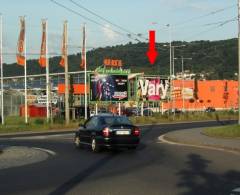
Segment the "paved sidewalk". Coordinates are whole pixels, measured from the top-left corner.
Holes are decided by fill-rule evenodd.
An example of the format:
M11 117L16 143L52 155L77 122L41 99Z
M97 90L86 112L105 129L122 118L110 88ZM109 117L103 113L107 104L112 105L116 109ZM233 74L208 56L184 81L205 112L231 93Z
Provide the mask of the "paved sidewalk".
M240 139L238 138L234 139L222 138L216 138L207 136L201 133L202 129L203 128L198 128L196 129L180 130L168 133L164 135L164 139L168 141L170 141L185 144L189 144L199 146L208 146L212 147L225 149L229 150L236 151L240 152Z
M0 133L0 139L3 138L19 137L30 136L34 136L49 135L64 134L73 133L75 132L77 128L71 128L67 129L54 130L38 131L27 131L11 133Z

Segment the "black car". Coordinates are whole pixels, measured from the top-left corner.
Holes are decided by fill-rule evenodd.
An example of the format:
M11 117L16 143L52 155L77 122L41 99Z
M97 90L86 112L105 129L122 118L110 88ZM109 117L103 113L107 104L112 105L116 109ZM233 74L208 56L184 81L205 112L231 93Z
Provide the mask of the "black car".
M84 145L90 145L93 152L99 152L103 148L121 148L136 149L139 143L140 139L140 129L132 124L130 120L125 116L120 116L108 114L103 114L99 115L96 115L90 118L86 121L84 125L80 126L79 130L75 133L75 143L76 147L80 147Z
M205 110L205 112L215 112L217 110L213 107L207 107Z

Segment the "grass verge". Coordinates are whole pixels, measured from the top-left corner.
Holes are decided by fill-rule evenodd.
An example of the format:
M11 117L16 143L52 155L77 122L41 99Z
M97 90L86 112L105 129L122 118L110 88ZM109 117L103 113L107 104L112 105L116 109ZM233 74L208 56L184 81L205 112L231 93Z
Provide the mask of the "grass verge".
M163 114L165 115L163 115L159 113L155 113L153 116L143 117L140 116L136 117L130 117L130 119L133 123L137 125L144 124L148 124L167 123L184 122L199 121L214 120L218 121L225 120L236 120L237 118L237 114L234 114L230 112L216 112L212 113L196 112L188 112L184 113L172 115Z
M54 119L53 124L49 123L43 118L30 118L28 124L25 124L24 117L10 116L5 119L5 125L0 125L0 134L12 133L25 132L40 132L54 130L59 130L76 129L79 124L84 124L84 119L82 119L71 121L69 125L65 125L64 119L58 118ZM237 114L229 112L217 112L213 113L195 112L186 112L188 113L181 114L171 115L156 113L152 116L134 117L130 117L130 119L135 125L152 124L164 123L187 122L195 121L218 120L230 120L237 119Z
M227 126L213 127L204 129L203 132L206 135L214 137L227 138L240 138L240 125L229 125Z
M12 116L6 118L5 125L0 125L0 134L12 133L27 132L39 132L55 130L60 130L58 131L70 129L75 129L78 127L79 123L83 123L84 121L84 119L76 120L72 121L67 125L66 126L63 119L59 120L54 120L54 122L52 123L47 123L47 121L43 118L32 118L30 119L28 124L25 124L24 119L23 117L18 117Z

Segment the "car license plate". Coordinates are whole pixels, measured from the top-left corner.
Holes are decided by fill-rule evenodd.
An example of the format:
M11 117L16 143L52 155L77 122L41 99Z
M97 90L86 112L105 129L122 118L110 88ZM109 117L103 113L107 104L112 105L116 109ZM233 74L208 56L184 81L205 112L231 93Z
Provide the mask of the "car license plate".
M119 135L129 135L130 133L130 131L126 131L125 129L125 131L121 130L122 131L116 131L116 134Z

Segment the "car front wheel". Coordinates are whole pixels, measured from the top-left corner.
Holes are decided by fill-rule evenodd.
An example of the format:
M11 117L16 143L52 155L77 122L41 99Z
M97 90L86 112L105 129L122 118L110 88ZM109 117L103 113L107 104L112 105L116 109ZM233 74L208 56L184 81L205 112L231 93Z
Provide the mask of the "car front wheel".
M81 145L79 136L75 136L74 142L76 147L77 148L81 148Z

